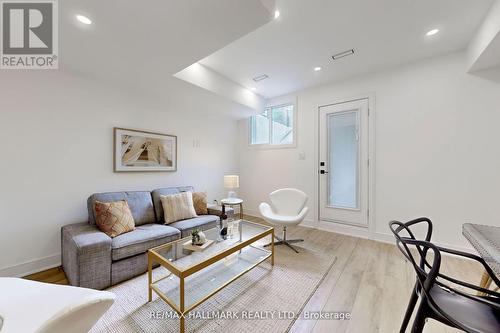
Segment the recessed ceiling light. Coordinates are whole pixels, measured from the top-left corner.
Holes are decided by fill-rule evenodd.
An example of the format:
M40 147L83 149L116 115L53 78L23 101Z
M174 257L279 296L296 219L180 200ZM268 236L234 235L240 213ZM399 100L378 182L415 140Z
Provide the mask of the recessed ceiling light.
M77 15L76 16L77 20L82 23L88 25L92 24L92 20L87 17L83 15L79 15L81 14Z
M321 71L322 69L322 67L318 66L316 67L314 67L314 71Z
M274 14L274 18L277 19L280 15L280 11L279 10L275 10Z
M440 30L438 29L433 29L429 31L426 34L426 36L432 36L437 34Z
M252 87L250 88L252 91L256 91L256 87Z

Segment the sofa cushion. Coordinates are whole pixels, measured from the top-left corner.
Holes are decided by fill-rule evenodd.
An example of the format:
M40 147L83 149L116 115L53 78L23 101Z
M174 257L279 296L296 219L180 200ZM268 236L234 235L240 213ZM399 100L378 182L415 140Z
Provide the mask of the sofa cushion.
M178 221L168 225L180 230L182 238L190 236L192 230L196 228L203 230L206 230L211 228L216 227L219 222L219 217L214 215L205 215L185 220Z
M193 204L197 215L207 215L208 213L207 197L207 193L205 192L193 192L192 194L193 200Z
M107 234L109 237L113 238L121 234L134 230L135 228L134 220L130 210L128 204L125 200L120 200L122 201L108 202L104 203L99 201L95 201L94 211L95 213L96 224L100 230Z
M185 186L181 187L173 187L163 188L157 189L152 191L152 197L154 205L154 209L156 214L156 223L164 223L165 219L164 218L164 213L161 200L161 196L165 196L169 195L176 194L183 192L189 192L187 191L193 192L194 188L191 186Z
M133 256L145 252L151 248L176 240L180 238L180 231L169 226L161 225L152 223L139 226L133 231L120 235L112 239L111 249L112 253L112 260L114 261Z
M170 224L177 221L193 218L198 216L196 213L193 203L192 192L181 192L183 193L173 194L174 195L161 196L161 200L164 212L165 224Z
M127 201L128 204L136 225L137 226L149 223L154 223L155 219L155 214L152 200L151 193L146 191L136 191L132 192L121 192L99 193L94 194L88 198L87 203L89 218L89 224L95 224L95 218L94 205L95 201L106 202L111 202L123 200Z

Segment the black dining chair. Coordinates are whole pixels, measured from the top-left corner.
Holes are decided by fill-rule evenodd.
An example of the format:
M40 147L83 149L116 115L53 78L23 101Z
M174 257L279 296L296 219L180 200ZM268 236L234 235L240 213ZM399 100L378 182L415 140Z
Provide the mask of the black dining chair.
M411 330L412 333L422 332L427 319L431 318L452 327L460 329L466 332L479 333L500 333L500 293L488 290L440 273L441 253L445 253L474 260L481 263L496 284L500 285L499 280L481 257L471 254L440 247L431 243L432 231L432 221L427 218L420 218L404 223L395 220L389 223L390 228L396 239L396 244L405 257L412 265L416 273L416 282L399 333L405 332L419 297L420 301ZM486 296L477 296L451 287L448 282L477 291L483 292ZM425 239L420 240L415 237L415 229L423 225L426 227Z

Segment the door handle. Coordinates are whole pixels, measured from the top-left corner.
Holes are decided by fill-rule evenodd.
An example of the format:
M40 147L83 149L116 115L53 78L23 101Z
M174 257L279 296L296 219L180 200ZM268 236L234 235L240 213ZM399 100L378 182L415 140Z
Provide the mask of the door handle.
M328 174L329 172L324 170L320 170L320 174Z

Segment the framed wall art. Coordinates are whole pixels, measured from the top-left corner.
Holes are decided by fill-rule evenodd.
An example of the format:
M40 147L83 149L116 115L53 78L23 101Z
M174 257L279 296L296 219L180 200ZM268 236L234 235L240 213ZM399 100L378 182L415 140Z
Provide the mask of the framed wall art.
M114 128L114 172L138 172L161 171L177 171L177 137L172 135L121 128Z

